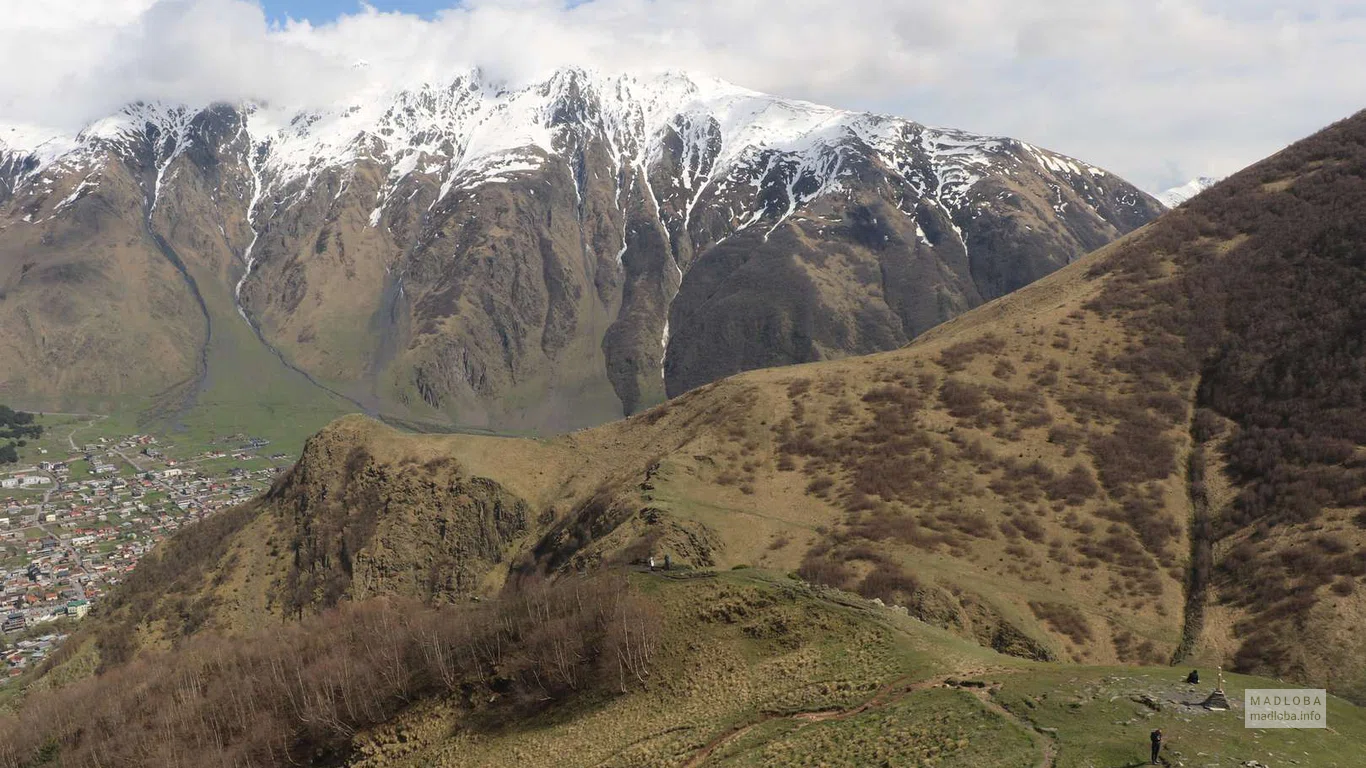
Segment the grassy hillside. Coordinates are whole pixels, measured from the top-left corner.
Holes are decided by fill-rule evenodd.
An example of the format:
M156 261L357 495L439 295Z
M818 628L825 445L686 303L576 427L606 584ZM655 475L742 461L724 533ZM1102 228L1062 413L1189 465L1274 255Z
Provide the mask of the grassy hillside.
M1137 764L1153 727L1167 731L1171 764L1242 766L1253 760L1276 766L1292 755L1302 765L1347 767L1366 744L1366 712L1337 699L1330 701L1329 732L1245 731L1240 711L1210 712L1190 705L1208 692L1182 684L1183 669L1135 667L1106 668L1031 662L994 653L889 608L769 572L687 570L593 580L571 579L504 600L435 609L384 600L355 603L293 625L225 641L216 633L201 634L175 654L157 655L51 694L33 694L20 718L0 722L0 765L97 765L132 759L144 766L330 764L362 766L867 766L1080 766ZM1233 676L1228 692L1237 702L1244 686L1275 687L1273 681ZM496 651L490 630L504 639Z

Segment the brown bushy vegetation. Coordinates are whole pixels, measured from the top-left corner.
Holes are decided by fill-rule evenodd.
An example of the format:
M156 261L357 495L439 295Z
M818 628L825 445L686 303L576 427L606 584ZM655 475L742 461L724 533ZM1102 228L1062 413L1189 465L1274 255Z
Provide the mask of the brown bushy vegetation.
M100 607L100 616L105 620L98 625L95 637L103 670L130 660L136 651L135 626L160 621L172 630L171 635L189 634L198 629L205 619L211 606L205 598L194 599L190 597L208 572L216 568L226 553L233 536L244 528L262 512L258 504L248 504L226 510L187 527L139 562L117 589L111 592ZM163 595L178 595L176 600L160 600Z
M1101 483L1113 494L1122 494L1125 486L1164 479L1176 471L1176 442L1165 434L1165 426L1145 416L1120 422L1110 434L1092 436L1088 447L1097 461Z
M1232 506L1212 521L1214 539L1243 538L1216 566L1216 581L1224 600L1247 607L1251 617L1237 628L1244 641L1235 661L1238 670L1295 676L1305 672L1300 626L1334 576L1347 576L1353 566L1314 546L1270 546L1265 535L1274 528L1316 523L1323 508L1359 508L1366 504L1366 463L1358 447L1366 444L1366 308L1366 224L1358 213L1366 203L1366 113L1328 129L1243 172L1165 218L1144 237L1095 264L1091 275L1108 275L1106 287L1088 309L1120 318L1137 344L1113 363L1146 390L1179 394L1194 383L1199 407L1191 435L1198 440L1216 437L1226 420L1232 425L1220 447L1237 494ZM1101 479L1107 488L1144 473L1122 457L1135 449L1166 460L1167 450L1155 440L1132 434L1091 446L1115 461L1103 462ZM1154 403L1163 415L1176 413L1169 403Z
M1069 457L1074 456L1079 447L1083 445L1086 438L1086 433L1079 429L1063 425L1058 425L1051 428L1048 434L1048 442L1063 446L1064 450L1064 456Z
M831 546L827 541L812 547L804 557L796 575L808 583L832 587L838 589L847 589L853 583L854 575L850 567L831 554Z
M1163 663L1162 656L1153 642L1146 639L1140 640L1127 630L1122 630L1114 634L1113 641L1117 657L1123 662L1155 666Z
M1040 428L1052 424L1053 418L1048 408L1046 399L1036 391L1025 389L1014 389L998 385L988 389L991 395L1015 421L1016 429ZM1017 434L1013 439L1019 439Z
M1061 603L1030 601L1029 605L1035 616L1046 623L1054 631L1067 636L1077 645L1082 645L1092 640L1092 630L1085 616L1075 607Z
M1040 370L1036 371L1031 374L1032 379L1037 386L1046 389L1053 387L1058 383L1061 366L1056 360L1051 360Z
M1094 497L1098 493L1099 488L1090 470L1084 464L1078 464L1065 474L1054 478L1044 486L1049 499L1066 501L1070 505L1078 505Z
M930 550L942 545L955 543L955 537L921 524L913 514L901 513L889 508L880 508L853 516L848 524L848 536L879 542L893 542L910 545L922 549Z
M874 504L874 500L892 501L931 497L945 458L942 446L925 434L918 424L916 416L924 406L924 382L922 378L890 381L867 392L861 400L871 412L870 420L844 434L818 435L815 421L807 416L800 400L793 401L794 416L774 427L780 454L809 459L805 471L814 478L808 485L808 493L825 494L835 486L834 475L841 472L850 480L845 506L852 511L860 511Z
M987 392L979 386L958 378L950 377L942 385L940 391L940 401L951 415L960 419L970 418L979 414L987 398Z
M1192 438L1196 442L1203 443L1223 435L1224 427L1222 420L1217 414L1207 408L1202 407L1197 409L1191 425Z
M873 570L866 575L857 588L859 594L870 599L879 599L888 604L904 604L916 591L919 587L918 581L896 564L884 561L878 563Z
M1125 583L1118 584L1113 592L1120 596L1162 595L1162 585L1158 575L1158 565L1133 533L1116 523L1112 523L1107 529L1104 537L1097 540L1082 540L1078 547L1079 552L1089 558L1114 565L1126 579Z
M967 342L958 343L948 347L942 351L938 359L939 364L948 372L953 373L961 371L979 355L988 354L997 354L1004 350L1006 344L1004 340L992 334L988 334Z
M1044 493L1043 486L1055 481L1055 474L1040 462L1036 461L1026 464L1007 458L1000 463L1004 470L1002 475L989 484L990 489L1001 497L1028 502L1037 501Z
M806 554L797 572L798 577L810 583L853 591L869 599L879 599L888 604L905 604L920 586L917 580L872 543L873 538L856 535L839 534L817 543ZM861 579L856 580L854 571L850 564L857 562L869 563L874 567Z
M1106 506L1097 510L1097 515L1103 518L1125 524L1137 537L1147 551L1164 562L1170 562L1171 554L1168 546L1180 536L1181 526L1165 508L1158 487L1151 486L1122 500L1118 506Z
M603 575L532 588L504 599L463 608L433 609L395 599L344 604L335 610L237 641L206 633L189 640L176 654L147 655L99 676L29 696L21 713L0 719L0 765L9 768L46 764L69 766L276 766L344 763L355 733L388 721L416 701L430 697L451 697L472 714L472 725L544 709L565 698L591 692L605 694L645 683L661 632L661 620L654 607L633 592L620 576Z
M854 415L810 428L799 413L781 437L785 455L805 457L804 471L822 480L824 498L845 506L847 536L965 553L975 536L1006 536L1006 553L1028 562L1046 541L1051 557L1104 581L1098 587L1130 609L1139 610L1165 589L1165 576L1183 577L1185 510L1171 500L1192 443L1228 471L1236 497L1229 510L1214 510L1191 532L1208 544L1192 545L1192 583L1212 582L1222 598L1256 620L1239 626L1246 650L1237 662L1242 670L1292 674L1286 642L1318 599L1356 593L1356 561L1308 539L1285 561L1286 542L1321 532L1324 508L1341 508L1366 528L1366 438L1366 254L1366 221L1351 212L1366 207L1366 122L1365 114L1236 177L1096 260L1088 275L1105 282L1063 331L1042 327L1021 343L1035 348L1002 364L1006 345L993 336L952 344L935 359L943 373L928 386L885 364ZM1013 447L1029 428L1040 428L1071 462L1060 467L1047 455ZM1010 504L1005 516L981 527L967 514L988 491ZM1074 536L1050 541L1035 516L1047 521L1050 507ZM1231 538L1248 544L1221 547L1217 564L1198 550ZM921 417L927 401L935 402L953 421ZM1106 327L1100 336L1080 327L1098 315ZM1186 484L1192 500L1204 499L1203 479ZM1152 655L1136 640L1127 652L1140 658ZM1059 361L1049 345L1073 355ZM1015 389L1027 376L1035 389ZM841 565L838 545L827 556ZM835 571L851 585L856 576Z

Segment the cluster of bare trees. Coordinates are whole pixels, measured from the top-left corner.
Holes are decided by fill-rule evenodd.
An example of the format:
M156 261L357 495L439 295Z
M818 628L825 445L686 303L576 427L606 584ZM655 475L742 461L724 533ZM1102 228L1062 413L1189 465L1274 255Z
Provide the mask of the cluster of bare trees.
M344 761L356 733L392 719L413 702L426 697L452 697L476 712L493 708L512 714L542 708L586 690L619 691L647 683L661 633L661 614L620 576L600 575L529 587L507 598L467 606L433 609L414 602L386 599L343 605L324 614L240 640L207 633L191 639L174 652L140 657L101 675L52 691L30 694L18 714L0 719L0 768L31 766L274 766Z

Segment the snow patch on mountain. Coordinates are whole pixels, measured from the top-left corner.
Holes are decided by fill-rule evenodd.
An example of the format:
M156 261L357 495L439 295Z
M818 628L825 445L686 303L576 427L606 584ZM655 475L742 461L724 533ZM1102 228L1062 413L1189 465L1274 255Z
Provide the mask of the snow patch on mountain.
M1195 196L1217 184L1221 179L1209 177L1199 177L1184 184L1159 193L1156 197L1163 205L1170 209L1177 207Z
M475 71L460 74L449 83L371 91L324 110L300 112L283 105L241 105L250 153L260 153L259 196L282 208L307 196L323 173L369 160L387 170L370 221L378 227L392 192L414 174L435 179L440 190L433 208L451 193L494 182L509 182L566 152L575 132L606 141L618 173L618 203L623 187L650 186L650 168L660 159L666 139L681 143L684 172L677 182L689 191L683 225L706 190L724 192L740 184L779 184L787 198L772 209L734 210L733 221L742 227L770 214L780 223L813 199L839 191L845 168L841 148L856 142L873 149L881 162L922 197L933 196L952 212L963 210L968 192L983 178L1003 166L1009 173L1030 159L1052 174L1104 176L1098 168L1014 140L925 127L904 119L848 111L766 95L714 79L674 72L645 77L565 68L541 84L510 90ZM187 143L186 130L199 108L138 103L72 137L30 126L0 126L0 150L26 157L25 183L56 165L76 161L92 163L108 148L152 140L157 163L157 183L150 197L155 205L168 168ZM653 189L646 189L656 210L662 206Z
M699 205L727 222L714 245L754 226L764 240L816 200L844 193L847 178L873 164L895 188L901 209L910 216L923 203L939 210L965 251L964 227L988 205L972 191L986 179L1034 174L1055 189L1054 213L1061 219L1069 212L1060 187L1069 185L1095 206L1105 170L1018 140L933 127L890 116L849 111L763 94L712 78L673 72L646 76L566 68L538 84L512 89L472 69L444 82L371 87L325 109L299 110L286 104L194 105L136 103L72 136L34 126L0 124L0 193L36 195L24 207L50 218L97 189L108 158L118 154L148 169L147 211L154 213L177 172L177 161L209 135L221 136L218 156L236 156L249 177L245 216L251 239L239 246L242 272L234 290L240 314L246 283L262 257L258 245L278 215L311 196L322 181L335 204L365 165L379 172L381 180L372 200L365 200L368 226L383 227L390 207L413 198L416 179L434 192L422 204L438 217L449 200L493 183L512 183L550 164L567 166L581 207L584 184L581 152L593 145L606 150L611 165L598 169L610 175L622 229L618 265L628 256L628 208L641 200L671 243L678 231L691 232ZM1112 202L1138 207L1138 196L1120 193ZM917 220L917 241L930 242Z

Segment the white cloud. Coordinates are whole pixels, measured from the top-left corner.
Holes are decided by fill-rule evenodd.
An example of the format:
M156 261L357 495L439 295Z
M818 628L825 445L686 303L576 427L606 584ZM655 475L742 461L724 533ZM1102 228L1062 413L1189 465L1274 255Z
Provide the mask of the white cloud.
M562 0L470 0L431 19L365 10L319 27L297 22L273 27L251 0L0 0L0 120L76 127L137 98L198 102L254 98L299 106L335 100L374 83L443 79L471 65L511 81L529 81L564 63L615 69L679 68L709 73L756 89L847 107L893 112L924 122L1021 137L1106 166L1153 190L1199 174L1223 175L1366 105L1366 71L1359 66L1366 38L1366 14L1359 0L804 0L589 0L570 7ZM360 58L372 65L361 72L350 66Z

